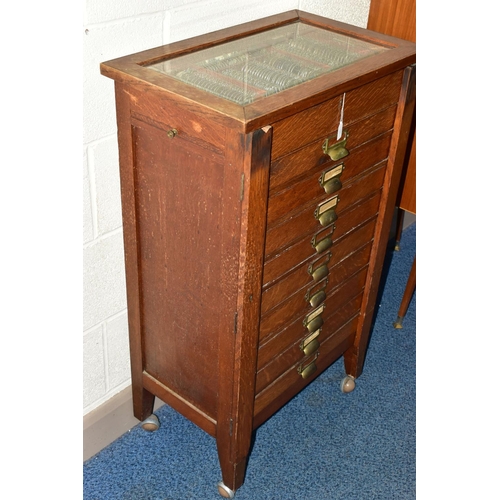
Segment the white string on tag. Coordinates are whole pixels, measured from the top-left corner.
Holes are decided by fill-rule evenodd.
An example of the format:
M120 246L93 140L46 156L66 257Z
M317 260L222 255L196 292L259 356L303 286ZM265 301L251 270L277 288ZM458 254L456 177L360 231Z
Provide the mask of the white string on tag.
M343 129L344 106L345 102L345 96L346 94L344 92L340 105L341 109L340 110L340 117L338 131L337 135L337 139L338 141L342 137Z

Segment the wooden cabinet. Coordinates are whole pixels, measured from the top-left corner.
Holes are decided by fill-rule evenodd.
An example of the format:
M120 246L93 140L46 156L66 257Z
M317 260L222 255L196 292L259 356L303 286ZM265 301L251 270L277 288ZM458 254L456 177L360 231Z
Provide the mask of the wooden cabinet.
M302 12L290 12L102 63L101 73L115 80L133 391L135 416L142 421L151 414L156 395L216 438L223 482L218 485L221 495L230 497L243 481L253 431L339 357L344 357L348 391L362 370L414 103L415 44Z
M416 0L371 0L368 23L367 27L371 30L401 38L408 41L416 42ZM397 205L403 210L416 214L416 138L415 121L408 142L409 151L403 169L400 193L397 200ZM397 228L400 233L401 228ZM399 239L400 234L396 237ZM398 223L401 225L402 221Z

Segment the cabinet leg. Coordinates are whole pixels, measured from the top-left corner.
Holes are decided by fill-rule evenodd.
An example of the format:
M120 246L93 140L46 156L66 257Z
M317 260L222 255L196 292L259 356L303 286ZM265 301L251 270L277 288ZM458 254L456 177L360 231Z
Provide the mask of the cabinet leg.
M403 228L404 218L405 211L403 209L397 208L397 217L395 241L395 250L398 251L400 250L400 242Z
M247 463L247 457L244 458L237 463L235 463L224 461L219 456L221 470L223 479L218 484L219 493L226 498L233 498L235 492L243 483L245 475Z
M363 367L365 357L364 353L359 353L358 349L354 345L344 353L344 363L345 369L347 376L351 376L353 379L357 379L361 375Z
M154 403L155 401L155 396L151 393L142 387L133 387L133 405L134 415L138 420L143 421L153 414Z

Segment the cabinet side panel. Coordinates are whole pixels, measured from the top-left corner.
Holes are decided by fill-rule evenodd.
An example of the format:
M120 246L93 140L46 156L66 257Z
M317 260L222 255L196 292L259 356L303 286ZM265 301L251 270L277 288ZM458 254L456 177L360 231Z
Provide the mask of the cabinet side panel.
M135 120L133 129L136 184L137 230L140 243L139 262L141 273L141 318L144 364L145 371L164 385L211 416L216 417L219 316L219 310L223 302L221 290L222 234L222 200L224 180L223 158L211 157L181 138L168 138L167 131Z

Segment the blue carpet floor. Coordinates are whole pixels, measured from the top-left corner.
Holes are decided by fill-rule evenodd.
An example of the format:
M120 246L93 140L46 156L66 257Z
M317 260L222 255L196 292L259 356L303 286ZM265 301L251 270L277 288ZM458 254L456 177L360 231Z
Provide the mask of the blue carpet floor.
M401 330L394 329L393 325L416 250L416 222L403 231L400 252L389 252L386 275L363 373L357 381L356 389L347 395L340 392L340 383L345 375L342 358L334 364L256 431L254 444L249 460L245 482L235 495L236 500L276 499L295 500L308 498L318 500L403 500L416 498L416 293L412 300ZM149 434L137 426L96 455L84 463L84 500L179 500L184 499L221 500L215 485L221 478L214 439L165 405L157 413L162 425L158 431Z

